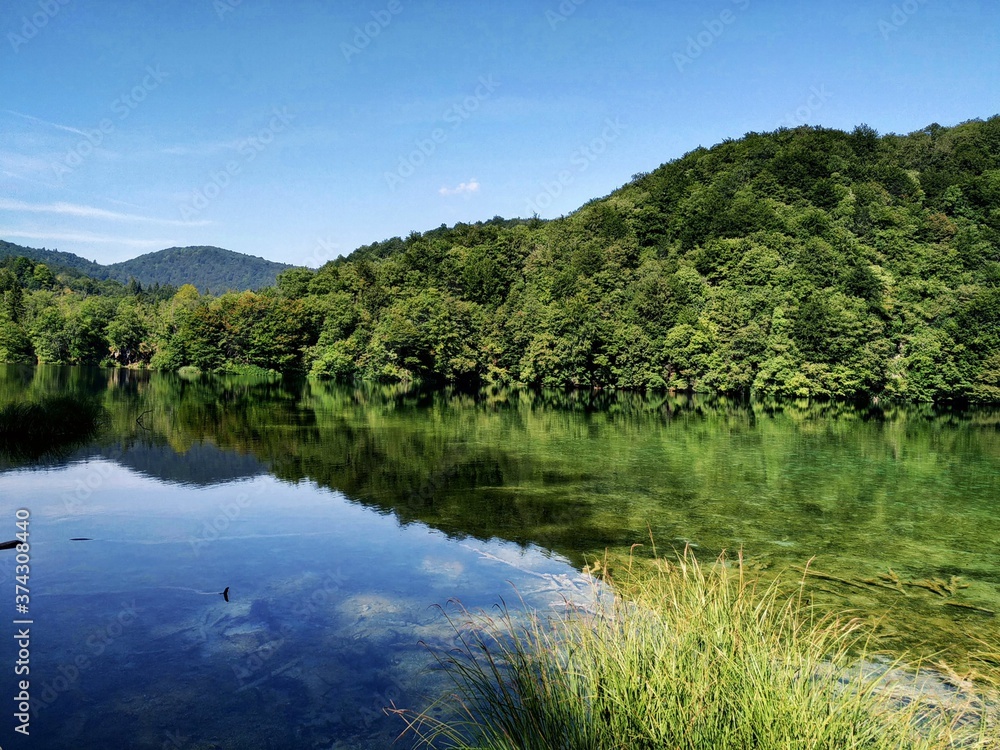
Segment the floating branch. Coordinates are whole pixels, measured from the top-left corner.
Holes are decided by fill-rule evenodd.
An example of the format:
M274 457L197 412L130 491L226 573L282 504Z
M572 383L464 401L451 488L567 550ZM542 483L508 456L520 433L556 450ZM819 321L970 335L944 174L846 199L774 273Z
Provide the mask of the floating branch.
M909 596L902 587L898 580L891 584L886 582L889 578L883 574L877 579L860 579L861 582L871 586L883 588L894 591L905 596Z
M858 588L864 589L865 585L850 580L827 574L811 569L793 568L808 576L831 581Z
M945 601L942 605L956 607L973 611L990 616L995 616L996 612L992 610L974 605L961 602L951 601Z
M925 579L918 581L903 581L904 585L915 587L923 588L935 594L944 598L955 595L959 589L969 588L968 584L962 583L958 576L952 576L948 583L939 578L929 579Z

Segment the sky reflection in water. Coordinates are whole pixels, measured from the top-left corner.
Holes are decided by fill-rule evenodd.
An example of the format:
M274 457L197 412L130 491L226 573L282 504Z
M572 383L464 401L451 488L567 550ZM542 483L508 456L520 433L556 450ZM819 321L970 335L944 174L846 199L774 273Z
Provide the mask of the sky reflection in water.
M337 739L352 746L387 747L403 725L382 713L384 706L422 706L443 684L422 641L446 647L453 636L435 605L456 597L468 608L487 608L520 595L542 607L575 590L586 597L587 584L565 561L533 547L455 539L420 524L401 526L395 518L351 503L341 495L305 482L290 485L266 476L203 488L181 487L145 477L106 461L95 460L45 472L19 471L0 476L0 495L32 510L32 696L42 703L31 725L31 743L37 747L105 748L110 747L330 747ZM13 555L3 557L0 578L12 581ZM93 495L77 503L65 501L90 483ZM220 593L228 585L231 601L226 604ZM94 541L72 542L71 537L91 537Z

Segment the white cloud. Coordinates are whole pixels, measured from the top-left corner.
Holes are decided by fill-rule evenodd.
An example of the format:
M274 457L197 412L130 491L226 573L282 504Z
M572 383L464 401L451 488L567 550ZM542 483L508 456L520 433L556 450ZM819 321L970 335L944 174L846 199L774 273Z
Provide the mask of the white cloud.
M37 182L35 178L52 175L52 161L37 157L15 152L0 150L0 167L5 173L17 178ZM51 183L43 182L43 184L49 185Z
M226 141L209 142L194 144L181 144L160 148L159 153L170 156L212 156L225 151L234 151L239 149L243 142L238 140Z
M76 128L47 121L37 117L5 108L4 113L12 114L35 123L39 123L57 129L84 136L88 134L84 131Z
M466 182L460 183L457 187L453 188L443 187L439 190L439 194L443 196L449 196L453 195L478 193L480 189L480 183L475 177Z
M98 235L85 232L69 233L25 231L0 227L0 237L13 237L23 239L102 244L113 244L139 248L164 248L176 243L175 241L166 239L151 239L145 240L133 238Z
M62 202L43 204L33 204L20 201L0 198L0 210L17 211L35 213L47 213L116 221L138 222L171 226L203 226L212 223L206 220L196 221L186 221L166 219L109 211L100 208Z

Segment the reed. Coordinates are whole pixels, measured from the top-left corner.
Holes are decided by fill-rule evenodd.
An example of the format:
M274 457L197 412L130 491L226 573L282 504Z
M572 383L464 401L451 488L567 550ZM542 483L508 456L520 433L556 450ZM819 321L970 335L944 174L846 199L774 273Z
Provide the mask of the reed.
M503 605L495 616L461 614L449 617L457 638L455 650L435 655L453 681L454 691L424 712L399 711L419 746L506 750L669 749L704 750L867 749L1000 748L996 725L982 696L938 681L942 689L918 694L894 684L886 675L899 673L900 662L889 669L870 660L875 645L862 621L847 614L821 614L804 599L801 581L765 583L747 571L741 558L702 566L688 550L672 562L657 561L653 573L635 574L630 567L593 609L555 618L516 614Z

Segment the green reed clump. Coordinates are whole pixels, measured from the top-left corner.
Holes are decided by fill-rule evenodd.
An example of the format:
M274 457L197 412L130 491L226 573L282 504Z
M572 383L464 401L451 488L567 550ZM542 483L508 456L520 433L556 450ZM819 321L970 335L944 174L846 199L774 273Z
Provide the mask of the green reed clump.
M91 398L79 398L71 396L53 396L34 401L24 401L11 403L0 408L0 454L15 459L34 459L74 447L94 434L105 418L105 412L99 403Z
M701 750L901 748L998 748L1000 743L980 698L943 685L935 694L903 694L886 680L887 671L864 659L872 644L859 619L819 614L803 599L800 585L790 591L778 581L766 585L747 573L741 559L704 567L687 551L673 563L659 562L653 574L627 575L614 586L615 594L599 599L596 611L580 611L554 620L514 615L505 606L497 617L450 618L458 638L456 650L435 654L457 690L423 713L400 711L420 746L533 750L678 749ZM457 705L441 719L430 715Z

